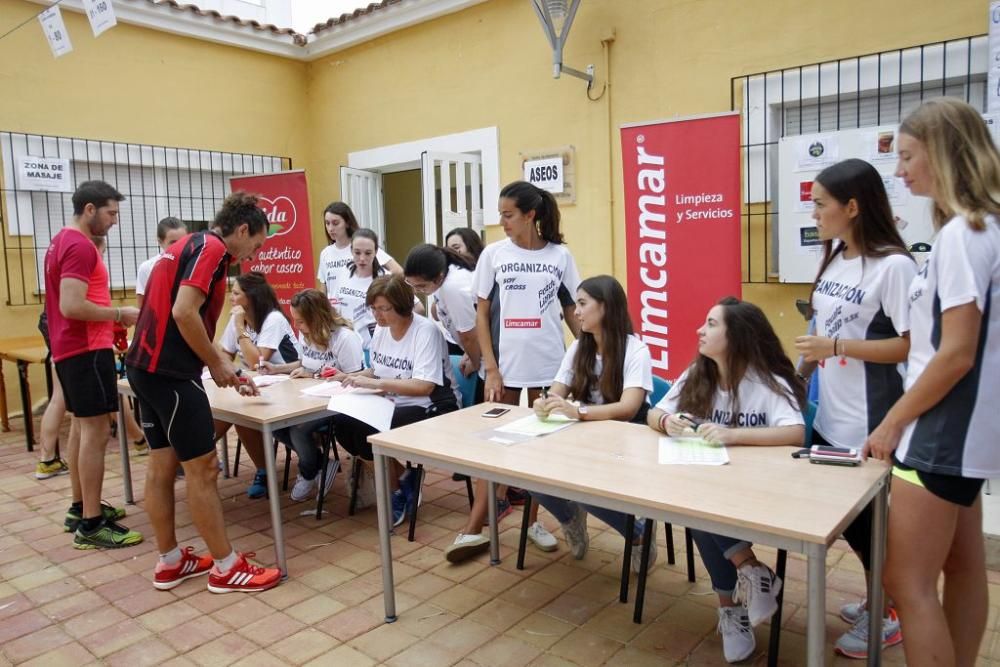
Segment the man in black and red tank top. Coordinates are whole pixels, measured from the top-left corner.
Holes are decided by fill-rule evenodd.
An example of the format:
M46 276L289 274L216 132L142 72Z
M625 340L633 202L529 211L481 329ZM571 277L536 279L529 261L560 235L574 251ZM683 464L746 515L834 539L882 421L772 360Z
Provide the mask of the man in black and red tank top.
M215 383L221 387L233 387L245 395L258 393L252 382L238 376L232 362L213 345L216 323L224 303L228 265L251 258L265 242L268 223L254 196L240 191L226 198L209 231L187 235L170 246L155 265L146 286L144 302L126 360L128 380L138 399L139 413L151 454L146 481L146 504L161 555L154 572L154 587L169 590L188 578L209 573L208 589L214 593L265 590L280 583L281 570L257 567L233 550L226 534L217 484L218 469L211 409L201 381L202 367L207 366ZM174 521L174 476L179 461L184 470L190 511L195 525L211 555L195 555L191 546L182 551L177 542Z

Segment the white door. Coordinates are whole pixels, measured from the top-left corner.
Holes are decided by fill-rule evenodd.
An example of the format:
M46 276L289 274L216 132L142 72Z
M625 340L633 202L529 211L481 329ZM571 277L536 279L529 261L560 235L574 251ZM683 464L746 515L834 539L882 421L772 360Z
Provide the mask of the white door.
M423 152L421 166L424 236L425 242L440 245L445 237L453 228L469 227L481 233L484 227L482 198L482 162L480 156L464 153ZM441 230L439 236L437 220L440 216ZM440 190L440 202L436 195Z
M341 166L340 170L341 180L341 199L350 206L354 213L360 226L371 229L378 235L381 247L385 245L385 228L382 175L380 172L370 171Z

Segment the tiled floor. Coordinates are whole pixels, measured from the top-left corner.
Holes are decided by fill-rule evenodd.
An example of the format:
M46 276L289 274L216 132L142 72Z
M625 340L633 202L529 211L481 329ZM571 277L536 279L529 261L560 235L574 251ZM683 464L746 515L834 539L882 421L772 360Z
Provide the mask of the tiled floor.
M127 526L143 531L148 541L129 549L100 552L75 551L61 528L69 491L68 476L42 481L33 479L34 455L25 451L20 429L0 436L0 665L193 665L484 665L621 665L724 664L716 628L715 601L699 563L697 584L686 582L683 551L674 566L664 566L662 529L659 536L661 559L648 583L644 624L631 623L632 606L617 603L622 540L600 523L591 523L591 550L583 561L574 561L563 544L551 555L530 549L524 572L513 567L519 513L502 523L502 565L490 568L486 556L458 566L446 564L441 553L465 519L465 487L440 470L429 473L414 544L393 537L399 621L384 625L375 515L371 509L347 518L343 474L336 480L330 514L320 521L299 514L308 506L283 501L290 579L274 590L255 595L212 595L200 577L167 592L155 591L149 582L156 555L142 499L144 458L132 458L138 505L128 507ZM264 564L273 562L267 502L247 500L244 492L249 470L244 467L240 478L219 480L231 537L239 550L256 551ZM784 665L804 665L805 561L789 555L781 657ZM863 587L858 561L839 543L828 556L828 649L846 626L835 614L840 604L859 598ZM105 498L118 506L123 501L117 444L111 442L108 449ZM202 547L190 522L181 482L177 517L182 543ZM982 649L983 664L1000 657L993 607ZM764 664L768 625L756 629L759 648L753 664ZM990 602L1000 604L1000 574L990 572ZM902 664L900 646L885 651L885 663ZM773 562L773 550L759 548L761 559ZM677 528L675 542L683 549L683 532Z

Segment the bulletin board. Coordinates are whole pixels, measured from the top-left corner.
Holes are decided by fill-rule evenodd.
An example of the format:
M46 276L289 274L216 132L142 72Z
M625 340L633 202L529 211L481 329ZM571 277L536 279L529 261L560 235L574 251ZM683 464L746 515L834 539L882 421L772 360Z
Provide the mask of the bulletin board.
M778 241L779 281L789 283L810 283L814 280L822 255L822 247L812 215L811 185L815 176L826 167L844 159L859 158L870 162L882 175L894 214L900 219L900 233L909 247L917 243L932 244L934 233L931 215L931 200L911 195L901 179L895 177L897 126L892 125L786 137L779 140L779 205L780 217Z

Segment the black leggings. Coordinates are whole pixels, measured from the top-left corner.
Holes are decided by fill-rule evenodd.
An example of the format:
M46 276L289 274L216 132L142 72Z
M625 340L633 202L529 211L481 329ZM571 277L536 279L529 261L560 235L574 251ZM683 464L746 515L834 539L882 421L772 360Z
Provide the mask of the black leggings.
M369 461L373 459L372 445L367 441L368 437L379 431L368 424L349 416L342 414L337 414L333 417L337 442L349 453ZM404 406L395 408L391 423L393 429L457 410L458 406L454 400L441 402L428 406Z
M871 570L871 541L873 517L873 506L870 502L849 525L844 529L843 536L851 547L858 555L866 572ZM812 445L832 445L814 430L812 436Z

